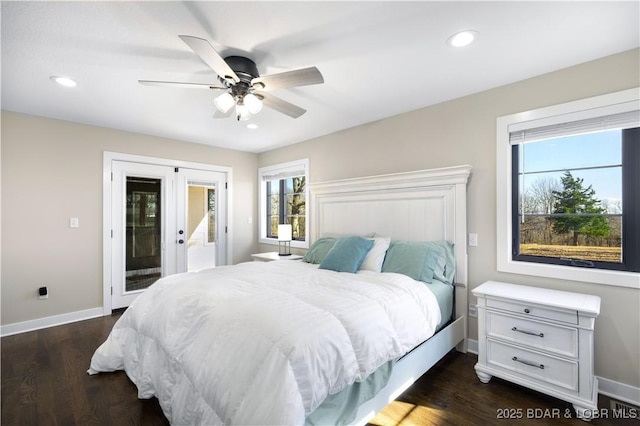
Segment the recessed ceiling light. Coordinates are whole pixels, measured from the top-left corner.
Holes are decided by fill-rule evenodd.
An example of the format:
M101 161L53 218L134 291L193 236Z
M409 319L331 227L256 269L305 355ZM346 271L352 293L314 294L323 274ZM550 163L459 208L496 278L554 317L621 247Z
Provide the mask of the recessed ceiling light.
M51 76L50 79L60 85L67 87L74 87L78 84L75 81L67 77Z
M457 33L451 36L447 41L447 45L454 47L462 47L467 46L474 41L478 34L476 31L470 30L466 30Z
M258 125L254 123L247 124L247 128L252 130L257 129L258 129L259 126Z

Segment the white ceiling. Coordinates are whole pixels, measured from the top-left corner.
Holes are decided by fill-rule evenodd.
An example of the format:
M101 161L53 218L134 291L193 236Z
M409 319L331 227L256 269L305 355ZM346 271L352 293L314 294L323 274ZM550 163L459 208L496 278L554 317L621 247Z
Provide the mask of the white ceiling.
M639 2L480 2L270 2L15 2L1 1L2 109L250 152L262 152L513 82L640 46ZM183 34L208 39L220 55L241 54L255 60L261 75L314 66L324 75L325 84L273 91L279 97L307 109L307 113L296 120L266 108L251 120L260 126L254 131L232 118L213 119L215 91L141 86L138 79L217 83L216 74L177 36ZM455 50L444 43L451 34L470 28L480 33L476 44ZM58 86L49 79L54 75L72 77L79 84L73 89Z

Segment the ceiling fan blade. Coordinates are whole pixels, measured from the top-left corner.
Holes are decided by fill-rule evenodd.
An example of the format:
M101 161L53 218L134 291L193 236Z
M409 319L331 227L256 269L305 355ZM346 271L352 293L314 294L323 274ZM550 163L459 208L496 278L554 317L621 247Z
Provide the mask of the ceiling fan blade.
M270 94L261 92L254 93L261 99L264 105L279 112L289 116L293 118L297 118L304 114L306 110L302 108L281 99Z
M161 86L165 87L169 86L171 87L190 88L203 89L226 90L227 88L222 86L218 86L207 84L197 83L175 82L160 81L142 80L137 80L140 84L148 86Z
M211 68L221 77L225 79L230 79L237 83L240 81L239 77L235 73L221 56L217 52L207 40L191 36L183 35L178 36Z
M319 70L315 67L307 68L268 75L258 77L252 80L252 85L259 90L268 90L268 91L299 86L311 85L324 83L323 77Z

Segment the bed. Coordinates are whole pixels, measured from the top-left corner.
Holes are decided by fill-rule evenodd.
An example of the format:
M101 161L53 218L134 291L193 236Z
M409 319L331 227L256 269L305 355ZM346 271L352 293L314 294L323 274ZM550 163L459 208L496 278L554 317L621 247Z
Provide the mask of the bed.
M139 398L156 397L171 424L363 424L395 398L454 347L466 352L467 261L466 256L466 185L471 169L470 165L310 184L310 241L314 242L304 261L252 262L166 277L152 286L127 309L92 358L89 374L121 370L137 385ZM413 253L430 253L414 271Z

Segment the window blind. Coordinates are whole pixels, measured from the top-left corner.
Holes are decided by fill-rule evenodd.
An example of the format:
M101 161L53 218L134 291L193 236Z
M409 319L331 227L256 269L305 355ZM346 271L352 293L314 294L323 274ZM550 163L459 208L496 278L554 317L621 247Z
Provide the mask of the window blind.
M640 110L636 110L620 112L618 113L575 120L539 126L534 122L528 122L530 127L526 126L527 122L509 127L509 140L511 145L575 135L604 131L640 127Z
M282 167L272 168L267 168L261 169L261 177L262 181L271 181L276 180L285 179L298 176L306 176L306 168L304 163L296 162L295 164L283 165Z

